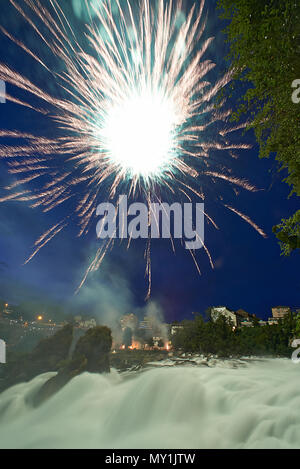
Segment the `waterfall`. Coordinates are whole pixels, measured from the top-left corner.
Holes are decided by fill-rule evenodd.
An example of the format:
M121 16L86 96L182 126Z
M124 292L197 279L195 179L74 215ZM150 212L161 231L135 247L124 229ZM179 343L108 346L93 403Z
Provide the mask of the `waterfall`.
M246 366L235 368L220 362L213 367L190 366L158 367L138 373L118 374L115 370L109 375L84 374L75 378L55 396L38 408L32 408L31 398L53 373L37 377L32 382L18 385L0 394L0 448L147 448L151 449L242 448L300 448L300 402L299 383L300 367L288 359L266 359L249 362Z

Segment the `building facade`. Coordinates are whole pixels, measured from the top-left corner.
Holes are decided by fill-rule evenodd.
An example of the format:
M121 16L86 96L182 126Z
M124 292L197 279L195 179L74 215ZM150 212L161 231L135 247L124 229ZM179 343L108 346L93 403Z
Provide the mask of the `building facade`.
M97 326L97 323L95 319L91 319L89 320L82 321L79 323L79 327L83 328L84 329L89 329L93 328Z
M121 317L120 321L121 329L124 330L127 328L130 328L133 332L138 326L139 322L137 317L135 314L131 313L132 314L127 314Z
M285 317L286 315L291 313L291 309L290 307L282 306L272 307L272 314L273 318L277 319L281 319Z
M238 322L236 313L230 310L226 307L212 307L210 313L212 321L217 321L217 319L221 317L225 317L227 320L232 322L234 327L238 327Z

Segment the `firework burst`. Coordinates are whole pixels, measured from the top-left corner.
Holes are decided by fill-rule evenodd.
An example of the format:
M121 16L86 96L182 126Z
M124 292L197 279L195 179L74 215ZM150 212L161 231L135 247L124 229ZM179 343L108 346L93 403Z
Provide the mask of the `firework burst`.
M224 179L231 185L251 191L257 190L249 182L237 178L210 154L222 150L233 151L250 148L245 144L230 144L226 135L247 125L232 127L228 121L231 114L224 101L216 108L215 97L232 80L230 71L213 84L205 79L215 64L203 57L214 38L202 39L206 24L204 13L204 0L192 8L185 20L178 24L178 19L182 11L182 1L158 0L153 7L149 0L133 1L99 1L100 8L92 10L85 36L90 46L83 48L57 0L49 0L48 10L37 0L24 0L22 6L14 0L9 0L18 12L31 26L40 40L63 65L63 71L58 73L24 44L1 27L2 33L24 50L63 88L66 98L58 98L4 64L0 64L0 77L8 83L25 91L43 104L38 107L9 95L7 99L41 114L41 119L50 119L57 127L57 136L50 138L12 130L0 132L0 137L22 140L22 145L1 145L0 157L6 159L11 174L19 178L5 189L10 192L1 198L1 202L12 200L25 202L48 212L72 199L76 205L75 211L53 226L37 240L29 261L70 223L77 221L79 227L78 236L85 235L94 224L97 205L105 196L114 201L123 190L130 197L142 197L148 202L160 200L163 196L190 200L195 196L204 200L208 184L218 179ZM98 269L114 241L109 239L98 250L82 281L82 285L90 272ZM249 217L228 205L223 205L253 226L261 235L265 234ZM150 238L146 246L147 272L149 280L149 297L151 285ZM42 23L47 34L41 32L37 23ZM40 184L37 189L32 182L37 180ZM198 269L195 254L191 252ZM212 262L209 250L204 247ZM208 220L216 226L207 213Z

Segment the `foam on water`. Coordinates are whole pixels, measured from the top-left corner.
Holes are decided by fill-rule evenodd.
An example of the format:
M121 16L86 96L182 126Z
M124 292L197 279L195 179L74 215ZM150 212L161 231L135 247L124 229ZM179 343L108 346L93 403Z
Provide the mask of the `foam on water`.
M198 448L300 448L300 368L287 359L252 361L245 367L236 368L224 367L221 362L212 368L191 366L168 368L156 368L128 377L114 372L110 375L83 374L72 381L56 395L39 408L34 409L31 404L31 397L52 374L40 376L30 383L18 385L0 394L0 448Z

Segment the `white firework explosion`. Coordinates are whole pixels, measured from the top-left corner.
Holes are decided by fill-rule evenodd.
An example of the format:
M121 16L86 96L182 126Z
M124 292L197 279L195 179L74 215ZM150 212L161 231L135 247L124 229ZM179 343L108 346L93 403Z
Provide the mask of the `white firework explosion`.
M232 110L225 107L225 100L216 108L216 96L231 81L232 73L228 72L213 84L205 79L216 64L203 58L213 38L202 40L206 25L204 14L204 0L192 8L184 21L178 27L177 19L182 10L182 1L158 0L153 7L150 0L130 1L99 1L100 9L94 1L90 24L85 28L90 50L84 50L57 0L49 0L47 9L37 0L23 0L23 7L16 0L9 0L23 18L29 23L47 49L63 63L64 71L58 74L42 57L38 56L23 43L1 27L2 32L30 55L64 90L66 98L58 98L4 64L0 64L0 78L41 100L44 104L39 107L7 95L8 100L31 109L41 114L42 119L50 119L58 128L57 136L43 137L15 130L0 132L0 137L22 140L22 145L1 145L0 157L7 160L10 173L20 178L8 187L9 194L2 197L1 202L11 200L24 201L47 212L74 198L76 209L52 227L36 241L34 250L27 262L70 223L78 220L80 236L85 235L94 223L97 205L105 196L112 200L125 190L129 197L142 196L149 203L160 200L164 193L173 198L197 196L204 200L206 183L221 179L246 190L255 191L255 187L246 181L237 178L211 155L214 151L248 149L249 144L231 144L226 139L226 134L246 127L246 123L238 126L231 126L229 120ZM80 286L91 271L97 270L114 241L109 240L101 245ZM223 204L252 225L262 236L266 235L251 219L228 204ZM146 247L147 271L149 282L148 297L151 288L150 238ZM48 34L40 32L38 25L41 21ZM38 188L31 183L37 180L39 184Z

